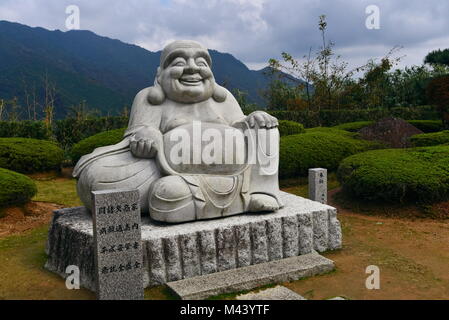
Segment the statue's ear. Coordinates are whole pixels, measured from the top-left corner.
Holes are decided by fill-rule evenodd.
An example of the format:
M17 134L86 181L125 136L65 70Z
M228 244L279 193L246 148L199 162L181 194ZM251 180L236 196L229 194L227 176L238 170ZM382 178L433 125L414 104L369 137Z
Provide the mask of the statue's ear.
M159 77L161 72L161 68L159 67L158 66L157 73L154 83L154 86L150 87L148 92L148 96L147 98L151 105L158 105L162 104L165 100L165 94L159 82Z
M217 102L223 102L225 101L227 96L227 92L226 89L221 86L217 84L215 84L215 86L212 98Z

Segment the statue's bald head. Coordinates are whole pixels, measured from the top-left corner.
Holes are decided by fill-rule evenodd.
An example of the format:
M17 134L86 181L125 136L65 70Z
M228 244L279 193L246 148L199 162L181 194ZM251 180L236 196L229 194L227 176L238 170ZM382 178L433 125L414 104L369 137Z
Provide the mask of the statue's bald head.
M180 51L188 49L194 49L205 58L210 67L212 62L208 50L201 44L195 41L191 40L178 40L172 42L165 46L161 54L160 61L160 67L165 68L169 64L172 57L176 55Z
M211 68L212 61L207 48L195 41L189 40L178 40L169 44L163 49L160 59L160 66L158 69L154 86L150 88L148 96L149 102L154 105L160 104L167 98L173 101L184 103L195 103L207 100L212 97L215 101L220 102L225 101L227 93L225 89L216 84Z

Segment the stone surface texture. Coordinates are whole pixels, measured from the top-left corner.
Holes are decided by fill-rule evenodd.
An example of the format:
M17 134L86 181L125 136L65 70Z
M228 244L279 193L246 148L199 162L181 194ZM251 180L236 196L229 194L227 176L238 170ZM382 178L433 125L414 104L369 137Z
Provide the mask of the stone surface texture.
M309 169L308 174L308 179L309 199L320 202L327 205L327 169L319 168L312 168L314 169Z
M308 254L315 250L319 252L341 248L342 240L340 223L337 218L337 212L335 208L307 199L283 192L279 196L285 207L274 213L245 214L219 219L199 221L176 225L157 223L146 217L142 219L142 239L145 286L153 286L196 276L211 274L222 271ZM80 267L81 285L94 291L94 264L92 220L88 210L82 207L64 209L55 211L50 227L47 248L48 258L46 268L65 277L65 268L69 265L76 265Z
M143 300L143 256L141 236L141 213L139 203L139 192L135 190L114 190L112 191L99 191L93 192L93 227L94 257L96 273L96 291L98 299L103 300Z
M236 297L236 300L306 300L305 298L293 291L283 286L276 286L276 287L263 290L256 292L252 292L245 294L240 295Z
M167 283L167 286L180 298L186 300L198 300L217 295L242 291L251 290L255 288L270 284L296 280L329 272L334 269L334 262L314 252L304 255L277 260L212 274L195 277Z

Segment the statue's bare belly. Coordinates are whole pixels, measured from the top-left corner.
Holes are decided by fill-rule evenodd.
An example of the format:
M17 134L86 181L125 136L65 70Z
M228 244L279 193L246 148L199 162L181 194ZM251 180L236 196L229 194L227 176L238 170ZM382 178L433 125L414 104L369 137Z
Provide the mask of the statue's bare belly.
M194 121L189 123L179 126L169 131L164 134L164 154L167 162L173 170L180 174L232 175L240 174L247 167L246 160L246 144L244 135L242 131L227 125L207 122Z

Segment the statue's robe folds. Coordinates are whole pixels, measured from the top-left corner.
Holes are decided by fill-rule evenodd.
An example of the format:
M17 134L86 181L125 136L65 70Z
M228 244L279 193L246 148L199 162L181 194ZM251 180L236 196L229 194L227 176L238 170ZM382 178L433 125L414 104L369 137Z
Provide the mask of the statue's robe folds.
M178 104L172 102L154 106L148 103L146 88L135 97L131 113L129 125L122 141L117 144L95 149L91 154L83 156L75 167L73 175L78 178L77 190L80 198L87 207L91 209L91 191L113 189L137 189L140 194L142 212L149 212L154 219L161 221L177 222L212 218L240 213L247 211L252 193L268 194L278 200L278 149L274 148L270 157L265 150L255 147L257 161L275 160L275 170L264 171L260 164L247 165L248 155L244 154L245 162L234 165L173 163L170 156L171 148L180 143L170 140L170 134L182 129L193 135L192 125L194 121L201 123L202 131L212 128L222 133L227 130L239 130L230 125L245 118L233 96L229 93L225 102L219 104L211 99L199 104ZM130 151L130 139L142 127L155 128L163 134L164 152L153 159L135 158ZM176 186L181 178L188 191L177 195ZM279 138L277 129L265 130L273 135L278 148ZM174 198L167 200L167 191ZM193 141L189 141L190 146L198 145ZM242 154L235 153L242 161ZM225 148L223 143L223 153Z

